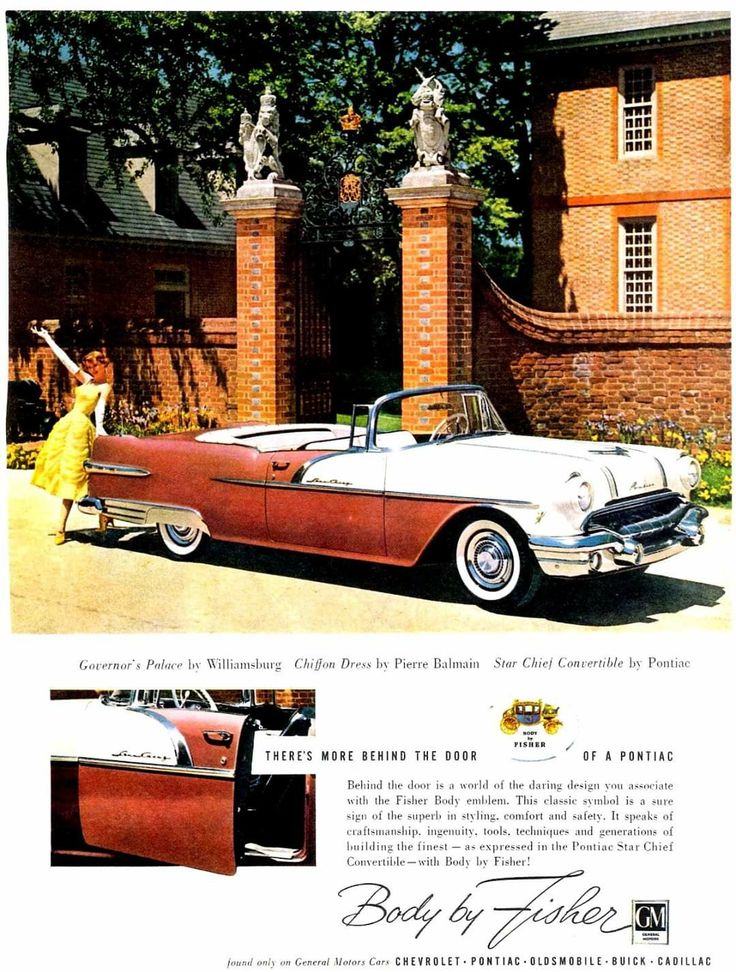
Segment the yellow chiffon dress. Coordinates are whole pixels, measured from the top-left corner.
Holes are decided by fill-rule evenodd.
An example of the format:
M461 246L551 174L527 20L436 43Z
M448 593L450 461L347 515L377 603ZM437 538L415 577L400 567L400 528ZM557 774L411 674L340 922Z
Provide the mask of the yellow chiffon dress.
M96 435L91 418L100 396L103 387L92 382L75 387L74 407L53 426L47 440L40 450L31 480L33 484L60 498L77 501L87 494L88 477L83 463L89 458Z

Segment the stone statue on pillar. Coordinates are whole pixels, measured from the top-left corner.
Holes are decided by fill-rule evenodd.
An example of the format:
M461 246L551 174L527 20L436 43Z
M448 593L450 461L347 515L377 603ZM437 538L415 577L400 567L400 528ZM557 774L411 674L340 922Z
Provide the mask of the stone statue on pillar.
M268 85L260 99L260 107L257 120L254 125L251 114L245 109L241 115L240 126L240 142L243 147L243 157L246 173L246 180L284 180L284 173L279 154L279 115L276 106L276 99Z
M414 169L436 166L447 167L450 161L449 134L450 122L444 111L445 88L436 76L424 77L417 69L421 82L412 96L413 111L410 126L414 136L417 158Z

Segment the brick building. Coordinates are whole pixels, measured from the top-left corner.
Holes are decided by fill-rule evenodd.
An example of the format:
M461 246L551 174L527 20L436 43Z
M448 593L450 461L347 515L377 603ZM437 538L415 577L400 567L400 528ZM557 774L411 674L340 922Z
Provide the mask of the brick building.
M205 404L224 417L230 400L227 375L235 368L235 295L234 224L226 214L205 212L199 192L185 174L178 174L162 160L143 166L143 159L130 159L129 166L138 176L116 185L114 179L103 180L104 160L102 138L90 132L81 118L59 125L52 114L38 112L31 89L21 81L10 92L11 110L21 121L24 158L18 160L9 188L9 275L10 377L39 379L51 407L58 412L65 407L69 389L67 377L45 347L27 333L31 320L58 320L61 324L60 340L75 353L96 342L107 344L114 360L116 393L133 401Z
M111 178L104 179L104 148L102 138L90 132L82 119L71 119L61 125L35 107L32 90L21 81L11 89L11 110L22 123L22 138L27 154L23 177L12 181L9 202L10 242L10 324L36 319L135 319L141 322L165 321L172 325L234 314L234 227L227 217L215 220L204 210L198 190L187 177L159 160L144 167L144 160L131 157L127 165L138 176L118 184Z
M532 55L536 89L531 196L534 309L513 302L479 270L473 275L471 212L483 193L461 183L396 187L388 195L402 209L404 385L475 379L488 387L510 429L585 437L585 421L602 417L673 419L691 432L711 426L723 437L730 430L729 122L729 17L724 14L673 12L553 12L549 41ZM330 355L329 325L287 238L295 237L299 215L270 200L266 211L239 212L237 275L233 220L215 226L202 211L195 190L182 178L177 186L154 168L120 192L97 184L95 138L78 131L66 152L84 166L65 166L65 144L51 154L48 137L29 106L27 146L41 176L20 185L11 204L11 334L10 376L38 378L53 408L63 407L67 376L22 330L30 318L117 314L121 325L112 335L116 393L131 400L207 405L221 419L290 420L321 414L326 370L317 369L308 391L320 408L310 408L300 367L311 356L322 366ZM311 350L301 311L311 302L320 347ZM290 233L270 232L275 211Z
M730 74L729 15L706 12L553 12L546 15L553 24L544 52L535 57L536 102L533 120L532 226L533 230L533 306L546 310L666 314L685 310L726 311L730 307L729 236L730 175L729 90Z
M729 145L730 22L728 14L674 11L634 12L552 11L544 17L553 23L547 42L532 54L536 105L532 121L531 215L533 272L531 309L512 301L482 273L475 276L473 376L488 386L511 428L564 436L586 436L586 421L604 417L629 421L671 419L690 432L712 427L723 441L730 431L730 174Z

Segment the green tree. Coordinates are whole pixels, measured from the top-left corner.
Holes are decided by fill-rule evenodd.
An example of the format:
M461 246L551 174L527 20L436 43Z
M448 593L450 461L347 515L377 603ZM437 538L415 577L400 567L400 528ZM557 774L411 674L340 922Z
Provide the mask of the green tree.
M119 180L130 176L129 157L185 169L208 198L221 178L239 179L238 123L244 105L253 107L268 82L279 97L283 156L287 173L297 184L309 181L340 147L337 117L352 103L364 118L378 160L395 183L414 161L409 127L410 95L418 81L416 70L439 75L448 89L446 109L452 120L451 140L455 163L489 193L476 219L479 256L508 286L519 272L528 156L529 79L524 51L544 32L537 14L525 12L211 12L179 12L45 10L7 13L11 88L23 77L30 84L38 108L37 124L51 132L71 119L81 119L104 139L109 177ZM20 131L29 121L11 112L10 138L11 182L18 171Z
M11 113L9 132L9 187L23 178L23 139L53 142L71 123L82 123L103 140L107 167L102 177L122 183L150 163L188 173L208 201L223 184L233 188L243 180L242 153L237 139L242 108L255 112L266 84L276 92L281 123L280 149L287 176L306 190L317 184L346 145L337 120L351 104L363 118L361 135L387 185L396 185L416 160L410 131L411 97L421 74L439 76L448 91L444 109L450 117L453 163L488 193L475 218L476 254L496 279L517 297L526 297L524 245L529 149L530 85L526 51L544 35L538 14L523 12L274 12L41 11L8 12ZM331 316L336 399L368 398L398 383L400 363L400 276L397 244L386 240L349 249L336 245L323 248L315 266ZM35 108L34 118L12 109L14 90L29 96ZM386 220L399 215L380 191Z

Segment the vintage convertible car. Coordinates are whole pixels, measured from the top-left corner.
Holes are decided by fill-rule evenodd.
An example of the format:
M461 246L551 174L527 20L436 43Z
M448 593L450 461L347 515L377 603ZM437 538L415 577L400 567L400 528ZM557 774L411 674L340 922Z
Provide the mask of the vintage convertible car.
M454 561L462 583L474 598L486 604L519 606L532 598L543 575L569 578L641 568L702 542L705 510L688 500L701 475L697 461L677 449L537 438L509 433L480 385L456 385L407 390L381 397L374 404L354 406L350 424L250 425L140 439L128 436L98 437L88 467L91 493L79 506L89 512L103 512L117 521L156 526L168 553L179 558L197 554L209 538L409 566L436 555Z
M261 746L285 745L282 738L313 734L313 710L285 708L272 703L256 704L249 697L238 700L235 692L210 692L200 689L119 690L91 699L57 699L52 701L51 792L52 864L139 863L143 859L230 874L243 864L314 864L314 777L293 774L293 763L288 763L284 774L252 772Z

